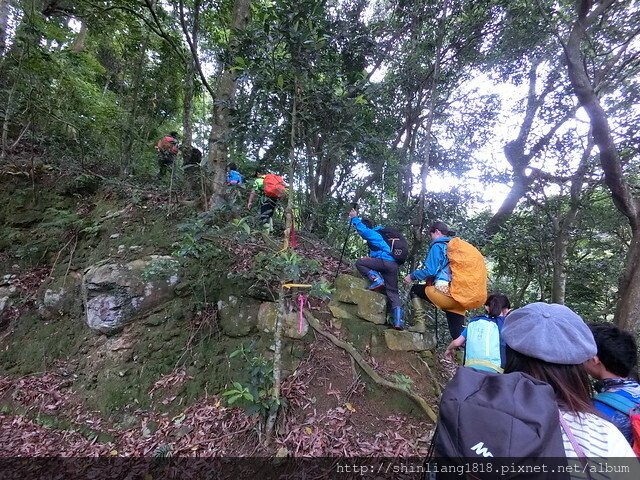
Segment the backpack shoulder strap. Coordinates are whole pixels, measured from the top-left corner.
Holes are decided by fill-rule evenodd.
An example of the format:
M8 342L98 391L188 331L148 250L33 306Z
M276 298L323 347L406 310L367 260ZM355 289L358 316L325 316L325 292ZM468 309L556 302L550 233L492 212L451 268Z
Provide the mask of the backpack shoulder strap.
M631 399L620 393L616 392L602 392L604 393L599 393L594 396L594 400L599 401L627 415L628 415L632 409L636 407L637 403Z

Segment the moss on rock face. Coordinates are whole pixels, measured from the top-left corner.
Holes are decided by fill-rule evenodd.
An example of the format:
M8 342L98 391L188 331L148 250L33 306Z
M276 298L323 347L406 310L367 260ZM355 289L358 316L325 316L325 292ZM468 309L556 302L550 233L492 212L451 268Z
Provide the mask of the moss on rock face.
M10 341L6 341L0 351L0 373L22 376L45 371L51 367L56 361L68 361L80 354L85 344L90 341L90 335L79 319L62 318L59 320L47 322L43 321L34 314L28 314L20 317L13 328Z

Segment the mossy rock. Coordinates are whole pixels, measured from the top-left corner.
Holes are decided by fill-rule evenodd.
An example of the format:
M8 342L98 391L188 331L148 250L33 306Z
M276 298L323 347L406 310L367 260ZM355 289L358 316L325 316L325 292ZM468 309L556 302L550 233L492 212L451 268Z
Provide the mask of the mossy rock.
M276 323L278 313L278 304L273 302L264 302L259 306L258 314L257 327L261 332L270 333L275 333ZM309 330L309 324L304 316L301 322L298 312L292 312L285 315L283 327L283 335L288 338L295 339L300 339L306 336Z
M415 332L403 331L389 329L384 332L384 336L388 349L396 351L419 351L430 350L436 347L435 339L430 336Z
M351 304L344 303L336 300L332 300L328 305L328 307L331 312L333 317L339 319L357 319L357 307Z
M218 315L221 329L225 335L232 337L242 337L256 331L258 323L258 311L261 303L252 298L229 295L218 301Z

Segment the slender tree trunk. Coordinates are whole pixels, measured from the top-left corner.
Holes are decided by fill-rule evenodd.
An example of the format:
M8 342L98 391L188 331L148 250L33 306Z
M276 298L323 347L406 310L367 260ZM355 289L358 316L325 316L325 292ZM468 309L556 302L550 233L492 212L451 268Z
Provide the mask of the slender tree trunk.
M71 50L76 53L84 52L86 46L86 42L88 35L88 28L85 20L80 20L81 24L81 28L72 45Z
M567 271L566 258L568 249L571 238L571 232L581 207L581 196L584 192L585 177L588 169L589 161L593 148L593 143L591 135L588 144L583 153L580 164L572 177L570 190L569 209L560 219L554 222L554 228L556 232L552 255L553 272L552 291L551 302L564 305L566 294Z
M589 116L594 140L599 152L600 163L604 172L605 182L611 193L613 201L620 212L627 217L632 231L632 239L627 255L625 268L619 283L619 300L614 320L617 325L623 328L636 331L640 328L640 200L633 196L633 192L623 175L622 167L606 113L600 102L586 69L581 47L586 41L586 28L598 21L615 0L604 0L592 9L592 0L576 1L577 18L571 29L567 42L563 45L570 81L580 104Z
M553 267L551 299L552 303L565 304L566 286L567 275L566 264L566 258L569 240L569 229L560 226L561 222L557 222L556 227L557 234L554 242L552 254L552 263Z
M121 161L121 171L122 175L127 175L131 172L132 164L132 152L137 130L136 127L138 113L140 92L142 85L142 74L146 65L147 55L147 48L149 39L148 34L143 41L140 50L132 75L133 82L129 99L129 111L126 123L127 128L123 129L125 133L122 140Z
M11 2L10 0L0 0L0 57L4 56L7 49L8 36L9 32L8 31Z
M218 205L224 201L228 147L231 134L231 121L233 116L234 104L236 93L236 74L231 65L226 65L221 76L214 101L213 112L213 122L208 144L209 144L208 161L212 171L212 188L211 207ZM250 14L251 0L234 0L233 13L232 32L244 30L248 24ZM236 39L231 37L229 48L230 58L234 57Z
M0 161L4 161L7 155L9 136L9 131L15 105L16 101L16 93L18 82L23 81L21 77L24 55L25 57L25 49L22 49L18 63L17 74L14 80L5 105L5 113L2 125L2 129L0 139Z
M190 155L193 141L193 109L194 87L194 81L197 69L193 55L187 57L186 73L184 83L183 98L183 140L182 144L183 148L183 159ZM191 38L193 43L197 49L199 32L199 20L200 0L195 0L192 11L192 27Z
M288 200L285 218L285 229L283 250L288 250L290 246L290 238L293 226L294 193L293 188L296 167L295 163L295 131L297 119L297 100L298 84L297 79L294 81L293 102L291 116L290 146L289 159L289 185Z
M434 52L434 64L429 95L428 108L428 112L424 126L425 146L424 159L420 171L421 185L417 216L418 221L414 229L414 240L421 243L423 239L424 222L426 202L427 184L427 179L430 168L431 134L438 87L441 67L441 54L442 46L448 14L449 0L443 0L442 11L442 16L439 22L438 30Z

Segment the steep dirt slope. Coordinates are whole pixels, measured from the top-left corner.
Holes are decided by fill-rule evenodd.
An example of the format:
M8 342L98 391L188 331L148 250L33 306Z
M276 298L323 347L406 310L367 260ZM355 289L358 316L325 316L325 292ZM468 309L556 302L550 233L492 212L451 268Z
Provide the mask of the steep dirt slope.
M272 334L257 333L241 338L224 336L218 322L217 301L225 291L246 291L262 297L273 293L258 281L275 272L260 273L261 252L277 250L280 240L245 230L233 205L216 213L224 221L209 228L204 236L195 226L212 221L179 200L169 201L166 189L139 186L83 175L63 175L59 172L24 172L17 168L3 178L7 187L0 195L1 243L0 268L7 300L0 317L0 431L3 439L0 456L43 455L188 455L195 456L282 455L332 455L423 456L433 427L418 407L402 394L377 387L348 354L311 330L303 339L284 342L288 358L282 390L284 401L273 441L267 445L262 435L263 417L228 404L224 395L236 382L248 386L256 377L244 356L232 354L249 347L268 363L273 341ZM87 267L108 260L127 261L151 254L184 256L182 277L174 298L112 336L95 334L85 325L83 307L78 295L70 295L57 316L43 313L45 291L53 286L67 288L79 280ZM447 375L432 353L372 351L363 343L359 352L381 376L402 383L434 404ZM304 282L332 277L338 266L335 251L301 232L297 252L304 262L296 268L309 270ZM327 331L357 345L361 326L334 325L324 300L311 300L311 310Z

